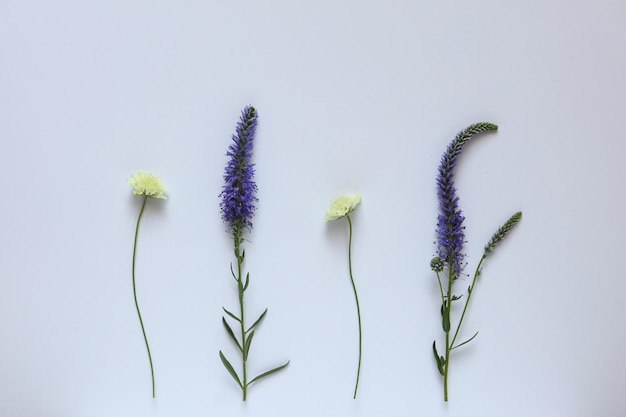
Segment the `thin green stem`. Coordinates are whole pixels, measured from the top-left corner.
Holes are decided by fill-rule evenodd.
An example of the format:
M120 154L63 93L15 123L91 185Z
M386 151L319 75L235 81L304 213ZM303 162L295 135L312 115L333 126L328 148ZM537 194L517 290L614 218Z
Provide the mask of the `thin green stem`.
M243 373L242 390L243 401L246 401L248 384L247 379L246 335L245 328L244 297L244 286L242 272L243 257L240 250L240 242L241 244L240 232L236 231L234 236L235 244L235 251L237 259L237 266L238 264L237 274L238 292L240 308L240 322L241 336L242 358L242 371Z
M132 262L132 280L134 300L138 315L143 335L145 342L149 360L150 364L151 375L152 381L152 397L155 398L155 384L153 364L152 360L149 346L140 310L137 297L135 278L135 265L136 255L137 241L140 222L145 208L148 196L144 196L143 202L138 218L136 226L134 241L133 253Z
M480 269L485 258L484 254L477 267L465 301L464 307L454 334L450 342L450 330L445 331L446 337L446 352L444 370L444 401L448 401L448 376L450 353L452 350L465 344L472 340L476 335L476 334L466 341L455 347L455 343L463 322L476 281L480 273ZM449 267L448 279L447 298L444 302L444 308L448 309L448 316L450 316L451 310L452 295L453 271L452 267ZM452 265L451 261L448 265Z
M474 288L477 278L480 273L480 269L483 262L486 257L483 255L476 269L471 286L469 288L466 300L458 325L451 343L451 349L454 344L458 335L466 313L469 302L473 293Z
M445 302L445 299L442 285L441 280L439 274L439 272L436 272L436 274L439 286L442 302L442 303Z
M448 328L445 332L445 339L446 351L444 371L444 401L448 402L448 375L451 346L449 342L449 325ZM447 293L447 298L444 302L444 306L447 310L448 322L450 321L451 305L452 293L453 273L452 262L449 262L450 268L449 266Z
M349 242L348 249L349 269L350 277L352 285L354 292L357 310L358 319L359 335L359 352L357 373L355 386L353 399L356 399L359 381L361 365L362 349L362 331L360 309L359 301L356 286L353 278L352 269L351 255L352 237L352 223L349 214L346 217L348 221L349 225Z

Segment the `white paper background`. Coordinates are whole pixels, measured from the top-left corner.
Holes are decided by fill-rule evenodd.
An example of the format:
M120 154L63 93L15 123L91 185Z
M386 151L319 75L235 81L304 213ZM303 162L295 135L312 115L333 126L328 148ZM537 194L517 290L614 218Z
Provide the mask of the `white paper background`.
M617 416L625 407L624 253L625 140L626 6L622 0L501 2L347 1L26 1L1 0L0 5L0 214L0 415L13 416ZM436 284L428 265L432 256L436 211L435 175L441 153L459 130L479 120L497 123L500 129L469 144L458 167L457 186L465 214L469 273L493 231L515 211L524 210L522 223L487 262L466 322L467 336L480 329L478 338L451 358L450 403L442 402L442 385L431 354L432 339L442 340ZM269 306L269 313L256 335L249 364L252 374L291 359L289 369L251 387L246 405L217 357L221 348L235 361L234 349L221 325L221 307L236 308L236 292L228 271L233 251L220 218L219 199L226 149L242 107L253 103L260 114L255 153L260 201L245 263L252 276L246 304L251 316ZM150 201L141 225L137 271L139 296L155 364L158 399L151 399L148 363L132 298L130 270L134 227L140 204L125 181L137 169L157 172L169 188L169 201ZM357 356L356 314L347 272L347 223L324 224L322 215L333 198L342 193L362 193L364 201L354 214L354 272L361 300L364 337L362 377L357 401L351 399Z

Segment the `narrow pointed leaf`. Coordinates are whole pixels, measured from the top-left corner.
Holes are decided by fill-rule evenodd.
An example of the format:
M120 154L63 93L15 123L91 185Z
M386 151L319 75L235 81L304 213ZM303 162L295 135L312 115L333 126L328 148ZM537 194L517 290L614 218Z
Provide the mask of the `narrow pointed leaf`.
M223 307L222 307L225 312L232 318L238 322L241 323L241 320L235 315Z
M253 328L259 324L266 314L268 310L267 307L265 310L259 317L246 331L246 333L250 332Z
M437 365L439 371L442 376L444 375L443 362L443 357L440 357L437 351L436 346L436 341L434 341L433 344L433 351L434 355Z
M289 365L290 361L289 361L284 364L278 367L259 375L252 379L248 384L249 385L258 380L265 377L277 372L283 369Z
M254 335L254 331L252 331L247 337L244 344L243 356L243 360L246 361L248 357L248 355L253 337Z
M443 309L442 325L444 332L448 332L450 329L450 310L449 306L445 306Z
M246 278L245 284L243 288L243 290L244 292L247 288L249 284L249 275L251 274L247 273Z
M219 353L221 360L223 364L226 369L241 388L243 389L243 386L238 376L233 367L223 354L221 350L220 349Z
M451 348L450 350L452 350L462 346L468 343L474 339L478 334L478 332L476 332L471 338Z
M241 280L238 280L237 283L238 288L238 292L240 299L243 296L244 290L243 284Z
M230 267L231 274L234 280L237 281L237 278L234 272L233 267L231 262Z
M463 295L458 296L454 295L453 294L452 301L460 300L463 296Z
M223 316L223 324L227 332L231 337L236 344L239 349L239 350L243 352L242 348L233 331Z

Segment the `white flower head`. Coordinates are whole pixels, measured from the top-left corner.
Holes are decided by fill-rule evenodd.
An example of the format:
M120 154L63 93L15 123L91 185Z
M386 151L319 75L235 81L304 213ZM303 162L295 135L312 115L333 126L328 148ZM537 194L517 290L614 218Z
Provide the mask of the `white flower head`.
M138 195L142 195L153 198L166 199L168 198L163 193L166 189L161 180L151 173L141 172L137 172L131 176L127 183L133 187L133 194Z
M349 196L341 196L335 199L325 214L325 221L336 220L341 218L351 213L360 202L362 198L361 195L351 195Z

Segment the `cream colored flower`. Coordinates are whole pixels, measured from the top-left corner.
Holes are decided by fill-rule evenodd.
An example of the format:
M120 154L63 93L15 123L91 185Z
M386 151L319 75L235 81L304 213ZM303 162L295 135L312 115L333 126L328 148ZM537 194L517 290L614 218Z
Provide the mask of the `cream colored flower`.
M137 172L131 176L127 183L133 187L133 194L138 195L142 195L154 198L165 199L168 198L162 194L166 189L161 180L151 173L141 172Z
M352 195L350 196L341 196L334 200L330 207L325 214L325 221L336 220L341 218L351 213L355 208L361 201L361 195Z

